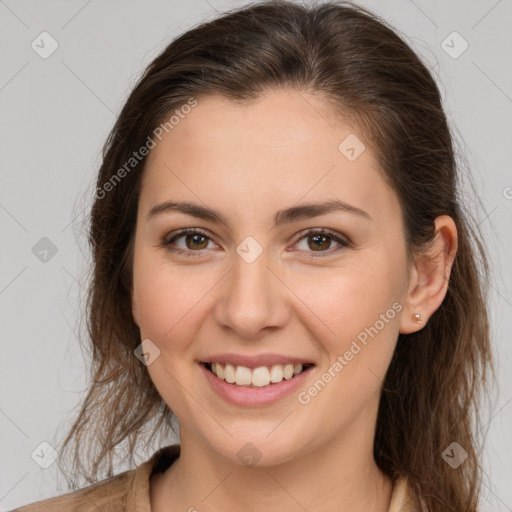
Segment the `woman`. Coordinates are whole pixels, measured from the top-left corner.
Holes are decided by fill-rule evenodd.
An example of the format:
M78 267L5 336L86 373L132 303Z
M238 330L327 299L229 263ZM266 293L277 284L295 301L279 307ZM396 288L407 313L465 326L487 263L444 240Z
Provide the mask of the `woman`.
M124 510L161 512L230 510L476 511L481 473L471 420L490 361L485 287L487 266L478 231L461 207L452 141L437 87L425 65L391 28L363 8L328 3L309 8L285 2L265 2L230 12L177 38L152 62L128 99L106 144L91 215L90 238L95 264L88 305L95 375L78 417L62 448L74 447L74 475L82 475L91 486L17 510ZM112 476L115 451L127 441L124 454L132 456L140 437L168 433L177 417L180 444L165 446L134 470Z

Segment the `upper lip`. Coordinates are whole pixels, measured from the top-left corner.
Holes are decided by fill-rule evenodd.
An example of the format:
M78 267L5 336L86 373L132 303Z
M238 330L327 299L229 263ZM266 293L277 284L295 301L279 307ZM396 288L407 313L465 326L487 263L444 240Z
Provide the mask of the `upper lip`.
M244 366L250 368L254 368L264 366L270 366L278 364L315 364L311 361L300 357L269 353L250 356L230 353L209 356L200 361L203 363L228 363L234 366Z

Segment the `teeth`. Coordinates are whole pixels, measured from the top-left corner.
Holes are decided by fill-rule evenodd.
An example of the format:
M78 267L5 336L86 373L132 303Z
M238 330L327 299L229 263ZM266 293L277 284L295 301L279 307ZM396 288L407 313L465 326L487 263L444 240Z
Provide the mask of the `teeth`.
M273 383L277 383L282 381L283 379L283 367L280 365L275 365L271 367L270 376L270 381Z
M219 363L215 363L216 369L215 373L219 378L224 379L224 371L221 364Z
M229 383L234 383L235 381L235 367L229 364L226 364L226 366L224 370L224 379ZM220 377L218 374L216 375Z
M284 378L288 380L292 378L294 373L294 365L290 364L288 364L284 367L283 374Z
M257 367L252 372L252 377L251 382L253 386L261 387L266 386L270 384L270 375L269 371L267 367ZM237 380L237 384L239 384L238 382Z
M241 366L237 366L235 374L235 381L237 385L250 385L251 383L251 371L249 368Z
M282 365L278 364L270 367L264 366L252 369L242 366L234 366L228 363L224 366L220 363L211 363L212 372L219 378L227 382L241 386L246 386L251 385L257 387L263 387L273 383L279 383L284 379L288 380L299 374L303 371L303 365L299 364L295 365L291 364Z

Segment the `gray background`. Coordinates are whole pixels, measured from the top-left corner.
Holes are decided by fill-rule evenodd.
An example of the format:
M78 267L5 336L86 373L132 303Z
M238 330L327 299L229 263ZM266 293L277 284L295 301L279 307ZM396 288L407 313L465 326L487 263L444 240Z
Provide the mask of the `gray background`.
M0 419L1 437L0 511L61 493L56 463L43 470L30 456L50 457L45 441L56 448L73 418L74 410L87 387L86 355L77 341L84 297L83 283L90 264L83 221L93 193L95 175L100 165L100 149L125 99L141 72L172 38L198 23L245 2L204 0L184 1L30 1L0 0L0 125L2 185L0 189L0 218L2 233L2 257L0 269L0 300L2 328ZM484 423L490 423L484 458L486 473L482 510L512 511L512 383L510 338L512 311L510 258L512 254L512 176L511 170L512 70L510 51L512 47L512 1L456 1L396 0L383 3L372 1L360 2L391 22L425 60L438 78L450 121L455 127L459 148L470 166L484 208L474 211L487 238L487 245L494 264L491 301L492 329L497 359L498 390L493 393L493 409L483 409ZM44 60L30 46L43 30L49 32L59 45L53 54ZM442 48L442 42L456 30L470 46L455 59ZM44 236L51 240L58 252L45 254L37 244ZM463 41L451 38L452 53L462 50ZM138 460L142 463L151 453L140 453Z

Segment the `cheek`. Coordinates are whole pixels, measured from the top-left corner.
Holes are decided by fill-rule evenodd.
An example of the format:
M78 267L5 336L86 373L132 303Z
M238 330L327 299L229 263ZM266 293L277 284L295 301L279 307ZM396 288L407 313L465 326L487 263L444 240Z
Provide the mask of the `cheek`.
M178 349L182 339L184 344L193 334L204 303L202 301L215 284L216 278L214 274L203 269L196 272L190 267L183 269L175 266L171 266L163 259L157 257L149 251L141 251L137 256L134 262L134 292L142 337L150 339L163 348L169 347L171 343L174 349Z
M160 395L175 414L184 422L194 424L190 411L189 394L197 395L193 388L194 382L190 380L190 370L194 364L183 364L200 323L198 316L201 312L201 299L214 283L210 283L211 278L197 276L192 278L189 271L185 272L176 267L171 268L165 261L159 261L154 253L141 251L134 260L134 292L137 305L141 335L141 339L150 339L159 349L159 355L147 368L149 374ZM185 382L189 392L183 392Z
M347 342L377 323L378 331L390 331L398 328L398 307L393 305L401 300L401 285L393 280L392 264L384 259L377 264L374 259L371 264L366 264L362 258L361 261L346 267L322 273L316 272L309 277L297 276L294 280L294 292L307 306L309 313L301 315L302 321L310 317L309 327L330 351L343 349ZM383 321L380 315L384 315Z
M300 293L308 293L306 302L315 315L307 314L311 319L307 327L314 336L325 355L317 381L309 388L301 389L301 403L311 403L317 412L331 410L334 404L340 404L342 411L330 425L335 429L350 418L354 418L371 400L377 400L393 354L398 334L401 307L399 287L390 281L391 272L382 273L385 267L379 266L379 270L362 265L315 280L315 286L304 281Z
M400 262L374 253L370 261L362 257L348 267L326 274L321 278L317 277L314 283L304 280L298 293L307 298L307 304L315 314L307 316L312 319L306 326L313 334L325 356L321 366L322 374L315 389L304 389L304 400L311 399L319 410L327 410L335 403L343 404L345 413L338 420L342 422L348 417L353 417L371 400L377 399L394 351L398 334L402 295L402 282L399 274Z

